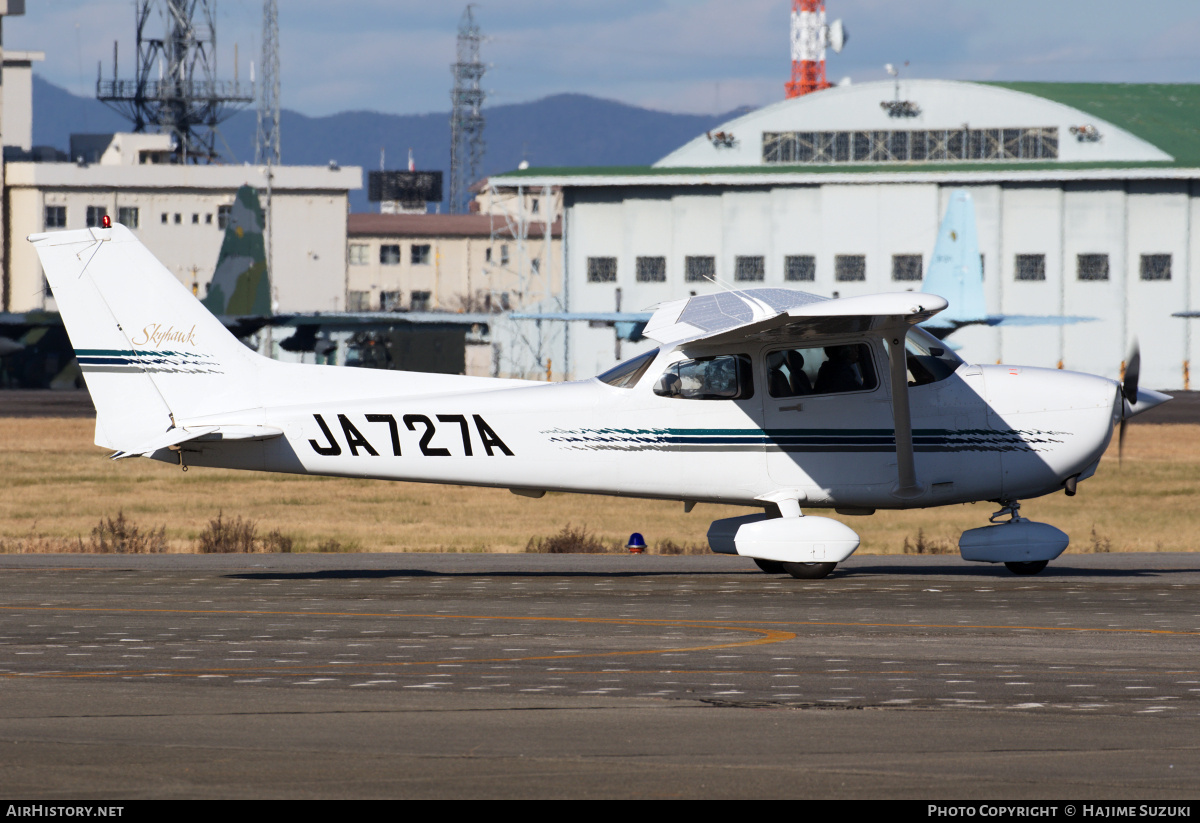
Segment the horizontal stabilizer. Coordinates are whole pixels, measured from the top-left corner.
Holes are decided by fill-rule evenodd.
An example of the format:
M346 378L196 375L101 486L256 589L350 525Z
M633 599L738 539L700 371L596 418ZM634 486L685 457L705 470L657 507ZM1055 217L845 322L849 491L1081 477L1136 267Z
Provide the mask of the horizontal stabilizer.
M273 427L238 425L223 426L219 425L192 426L175 427L153 439L131 449L115 451L110 458L116 460L130 457L149 456L157 451L195 441L209 442L266 440L281 436L284 430Z

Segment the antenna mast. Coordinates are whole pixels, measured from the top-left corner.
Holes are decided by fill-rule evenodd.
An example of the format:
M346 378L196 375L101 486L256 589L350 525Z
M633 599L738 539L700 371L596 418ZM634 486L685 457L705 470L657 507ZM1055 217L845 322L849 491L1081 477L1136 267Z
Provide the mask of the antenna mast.
M484 37L473 16L474 3L467 6L460 21L457 39L457 60L453 65L454 85L452 90L451 145L449 213L459 213L464 210L468 188L479 176L486 150L483 134L484 118L481 110L486 96L480 84L486 68L480 59L480 45Z
M253 87L246 89L237 81L216 80L216 42L214 0L136 0L137 64L135 80L118 80L116 64L111 81L97 78L97 98L132 121L136 133L151 127L173 135L175 156L182 162L216 159L215 143L216 127L241 107L254 101ZM164 35L160 38L148 37L146 29L154 7L158 7L164 22Z
M261 82L258 98L255 164L279 165L281 161L280 132L280 76L278 16L277 0L264 0L263 5L261 71Z

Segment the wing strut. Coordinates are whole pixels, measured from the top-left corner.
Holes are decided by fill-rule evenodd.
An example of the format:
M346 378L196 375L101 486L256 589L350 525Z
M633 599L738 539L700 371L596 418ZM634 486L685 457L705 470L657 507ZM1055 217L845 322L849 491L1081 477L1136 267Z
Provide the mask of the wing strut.
M888 347L890 364L890 390L893 410L898 476L898 483L892 493L901 498L918 497L924 490L916 478L908 387L905 339L908 325L902 321L885 336Z

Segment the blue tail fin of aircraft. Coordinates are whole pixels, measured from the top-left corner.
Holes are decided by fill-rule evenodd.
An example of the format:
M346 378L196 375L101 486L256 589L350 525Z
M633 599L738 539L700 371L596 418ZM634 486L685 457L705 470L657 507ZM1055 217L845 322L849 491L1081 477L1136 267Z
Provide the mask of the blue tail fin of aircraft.
M1021 326L1044 325L1065 325L1095 320L1091 317L1055 315L1032 316L988 314L983 289L983 267L979 249L974 207L970 193L962 189L953 191L940 227L936 244L922 286L922 291L942 296L950 303L948 308L921 325L937 337L944 338L963 326L980 324Z
M921 290L946 298L949 308L922 324L931 331L944 330L948 333L964 325L988 322L983 289L983 271L978 242L973 202L969 193L963 190L955 190L951 194L945 215L940 227L934 251Z

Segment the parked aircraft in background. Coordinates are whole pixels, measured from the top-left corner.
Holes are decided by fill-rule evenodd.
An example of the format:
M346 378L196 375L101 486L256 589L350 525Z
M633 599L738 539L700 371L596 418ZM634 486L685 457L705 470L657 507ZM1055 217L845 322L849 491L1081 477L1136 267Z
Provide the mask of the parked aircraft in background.
M937 240L922 285L922 291L944 297L948 302L947 310L923 322L922 326L941 340L967 325L1011 326L1066 325L1093 320L1089 317L1054 315L1015 315L991 314L987 313L983 276L983 262L979 249L976 220L973 201L968 191L959 189L952 192L938 234Z
M910 292L832 299L785 289L753 289L692 297L661 305L644 330L659 346L586 381L551 383L287 364L260 357L238 341L122 226L32 235L97 408L96 442L120 458L143 456L184 465L500 487L535 498L554 491L615 495L743 505L759 512L714 522L707 533L713 551L751 557L766 572L821 578L858 548L859 536L836 519L803 514L807 507L833 508L845 515L993 500L1000 506L991 524L964 532L959 546L965 559L1004 563L1018 574L1036 573L1065 549L1069 538L1057 528L1020 517L1018 501L1066 490L1094 474L1116 424L1170 398L1138 388L1136 360L1127 368L1124 385L1099 377L1048 369L968 365L917 325L947 308L942 296Z
M987 313L983 276L983 263L979 250L976 219L972 198L967 190L955 190L951 194L947 209L939 228L937 240L920 290L941 296L949 302L947 309L920 324L939 339L944 339L959 329L970 325L1009 326L1066 325L1093 320L1089 317L1053 315L1008 315ZM556 312L545 313L513 312L511 318L521 320L579 321L612 326L618 340L639 341L653 312Z

